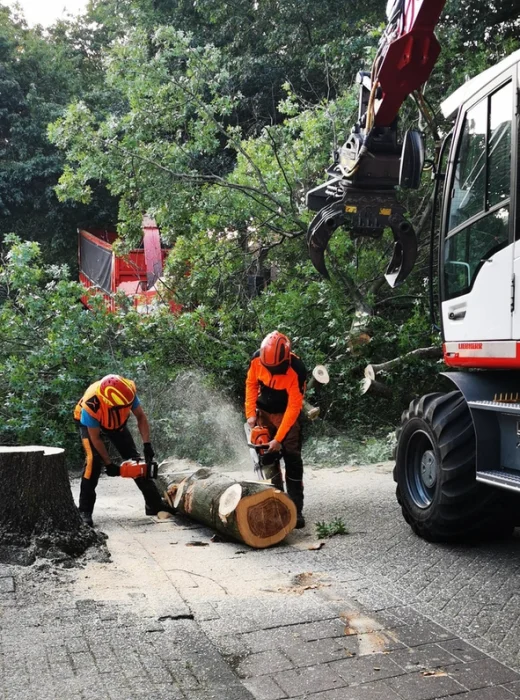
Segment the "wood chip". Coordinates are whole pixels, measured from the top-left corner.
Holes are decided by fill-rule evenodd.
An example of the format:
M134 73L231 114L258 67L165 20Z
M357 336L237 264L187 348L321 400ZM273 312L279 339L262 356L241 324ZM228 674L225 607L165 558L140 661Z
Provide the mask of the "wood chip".
M205 542L197 541L191 541L186 544L186 546L195 547L209 546L209 543Z
M441 669L436 669L438 670L426 670L421 672L421 676L426 677L440 677L449 675L445 671Z

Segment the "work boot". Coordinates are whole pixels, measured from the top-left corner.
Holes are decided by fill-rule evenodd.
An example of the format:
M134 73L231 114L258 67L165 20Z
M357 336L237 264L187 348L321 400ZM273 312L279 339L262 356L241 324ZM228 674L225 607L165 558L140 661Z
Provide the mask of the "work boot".
M87 525L91 527L94 527L93 523L92 514L91 512L79 511L80 512L80 516L83 522Z
M300 511L297 515L296 523L295 527L296 529L300 529L304 528L306 523L303 515Z

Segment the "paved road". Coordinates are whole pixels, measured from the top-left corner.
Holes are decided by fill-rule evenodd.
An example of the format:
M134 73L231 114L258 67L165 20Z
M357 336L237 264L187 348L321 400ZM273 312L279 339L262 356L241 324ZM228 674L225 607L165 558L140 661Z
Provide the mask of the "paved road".
M102 479L96 514L97 526L108 534L112 563L89 560L79 569L41 562L28 569L0 566L0 700L137 700L186 699L193 700L279 700L286 698L325 700L425 700L453 697L463 700L512 700L520 697L520 646L518 581L520 543L518 539L476 547L447 547L425 543L413 536L399 515L388 466L311 472L306 476L308 522L342 516L351 534L329 540L321 550L309 549L315 541L313 525L291 535L283 546L258 552L236 544L210 542L211 532L182 520L160 523L144 516L139 494L129 481ZM186 546L200 541L207 546Z

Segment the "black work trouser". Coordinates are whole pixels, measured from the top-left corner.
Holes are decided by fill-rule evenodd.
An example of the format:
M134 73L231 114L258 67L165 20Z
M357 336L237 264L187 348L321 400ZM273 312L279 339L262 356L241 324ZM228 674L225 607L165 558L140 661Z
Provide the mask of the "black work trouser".
M302 448L302 431L299 417L291 428L282 442L281 454L284 460L285 468L285 480L288 495L295 504L299 514L303 511L304 498ZM257 414L257 421L259 425L268 429L272 440L283 418L283 414L274 414L258 409ZM281 472L272 478L271 483L277 488L284 490Z
M88 429L80 424L80 436L85 452L86 460L81 482L79 502L79 510L88 513L92 513L95 505L97 484L104 464L102 459L89 438ZM102 437L110 442L118 452L123 460L140 460L141 458L127 425L117 430L108 431L102 430ZM141 477L134 480L143 495L147 509L154 513L163 509L163 503L156 485L152 480Z

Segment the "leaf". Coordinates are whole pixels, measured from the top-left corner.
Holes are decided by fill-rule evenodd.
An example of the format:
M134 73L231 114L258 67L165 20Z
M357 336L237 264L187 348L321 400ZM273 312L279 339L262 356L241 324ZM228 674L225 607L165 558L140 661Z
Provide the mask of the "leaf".
M187 543L186 542L186 546L191 547L198 547L209 546L209 543L205 542L197 541L192 541Z

